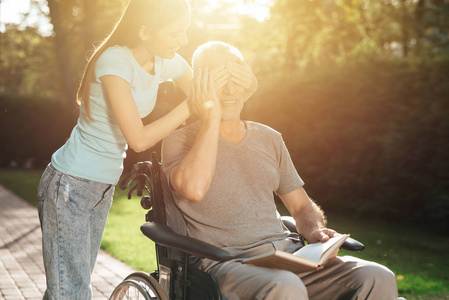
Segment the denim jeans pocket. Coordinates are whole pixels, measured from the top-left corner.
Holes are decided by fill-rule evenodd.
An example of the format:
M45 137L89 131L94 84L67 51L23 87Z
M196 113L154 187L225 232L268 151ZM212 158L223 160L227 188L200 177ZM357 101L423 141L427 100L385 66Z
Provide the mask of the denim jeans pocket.
M43 214L44 204L45 194L47 193L49 185L51 181L56 173L56 170L52 167L51 163L50 163L45 170L42 175L41 178L38 188L37 196L38 208L38 213L41 224L42 224Z
M61 193L65 195L67 201L77 206L86 210L89 210L99 206L108 199L112 198L111 192L115 185L111 184L94 181L67 174L63 174L60 184L61 184Z
M43 201L44 199L45 193L47 192L49 184L51 180L54 176L56 172L56 170L49 164L43 173L41 177L38 189L37 197L38 201Z
M114 187L114 185L112 184L108 184L106 188L104 190L101 198L99 202L95 204L96 205L92 208L95 208L99 206L107 200L113 197L111 196L113 195L109 195L111 191L111 189L113 193Z

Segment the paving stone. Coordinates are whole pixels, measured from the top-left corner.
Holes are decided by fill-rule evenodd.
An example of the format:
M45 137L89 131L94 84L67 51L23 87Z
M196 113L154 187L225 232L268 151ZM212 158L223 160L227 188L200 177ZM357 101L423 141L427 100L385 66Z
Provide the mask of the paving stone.
M0 291L0 299L11 300L41 300L46 286L41 244L42 238L38 216L37 209L5 188L0 185ZM100 250L92 278L93 300L107 300L114 288L128 275L135 271L104 251Z

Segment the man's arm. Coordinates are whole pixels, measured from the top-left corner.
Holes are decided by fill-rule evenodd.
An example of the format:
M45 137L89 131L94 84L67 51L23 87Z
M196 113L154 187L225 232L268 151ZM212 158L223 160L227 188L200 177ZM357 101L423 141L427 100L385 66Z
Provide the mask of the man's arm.
M181 195L192 202L196 203L201 202L208 190L214 174L216 162L219 126L219 121L217 122L202 122L201 126L193 146L180 163L176 165L171 169L169 174L172 187Z
M323 242L327 240L335 234L334 230L325 227L326 223L325 217L323 212L317 204L313 200L309 198L303 187L299 188L286 194L279 196L296 222L296 226L299 233L310 243Z
M192 91L192 98L193 104L201 119L201 126L193 146L179 164L175 165L170 171L169 175L171 184L175 191L187 199L194 203L202 201L210 186L215 171L221 114L221 106L214 90L214 76L207 70L199 70L194 80ZM213 101L213 106L209 108L204 108L204 103Z

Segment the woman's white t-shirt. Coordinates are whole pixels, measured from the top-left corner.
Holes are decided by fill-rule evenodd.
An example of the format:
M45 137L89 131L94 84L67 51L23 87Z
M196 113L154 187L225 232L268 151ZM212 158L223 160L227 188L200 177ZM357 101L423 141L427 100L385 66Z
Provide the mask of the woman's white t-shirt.
M122 78L130 84L133 97L141 118L147 116L154 108L156 101L159 83L165 81L178 78L184 75L190 66L180 55L176 54L174 58L169 60L155 56L154 76L144 70L137 62L129 49L124 46L112 46L99 56L95 66L90 88L90 110L94 121L90 120L81 104L80 115L77 124L74 128L68 141L53 154L51 162L56 169L66 174L90 180L111 184L116 184L123 170L123 161L126 156L127 144L113 113L104 88L100 78L105 75L112 75Z

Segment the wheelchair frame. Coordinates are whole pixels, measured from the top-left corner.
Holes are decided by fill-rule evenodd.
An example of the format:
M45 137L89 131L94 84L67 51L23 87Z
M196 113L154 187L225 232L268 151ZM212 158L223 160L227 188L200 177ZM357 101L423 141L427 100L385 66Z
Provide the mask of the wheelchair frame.
M235 258L229 252L199 240L177 233L167 225L166 215L161 177L161 167L155 152L151 153L151 161L139 162L135 164L132 170L120 183L120 188L124 190L133 182L137 182L129 191L128 196L129 200L135 190L141 198L141 206L148 211L145 216L146 223L141 226L141 232L155 243L157 262L157 270L149 274L142 272L136 272L129 275L115 289L111 295L110 299L133 299L132 294L141 295L143 299L180 300L222 300L216 280L209 274L190 265L189 260L190 255L224 262ZM341 248L353 251L360 251L364 249L364 245L350 237ZM293 217L282 217L285 226L292 232L297 232ZM145 190L149 195L142 195Z

